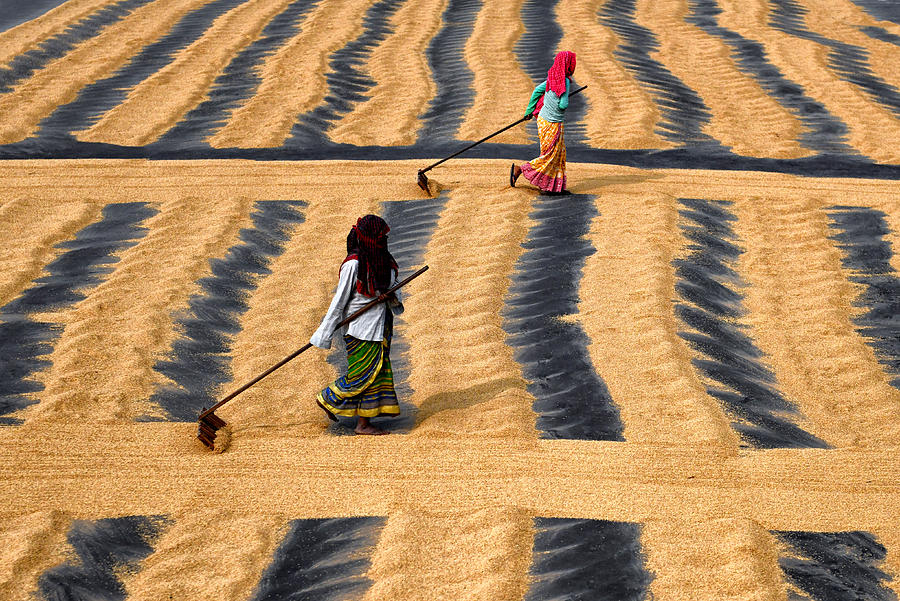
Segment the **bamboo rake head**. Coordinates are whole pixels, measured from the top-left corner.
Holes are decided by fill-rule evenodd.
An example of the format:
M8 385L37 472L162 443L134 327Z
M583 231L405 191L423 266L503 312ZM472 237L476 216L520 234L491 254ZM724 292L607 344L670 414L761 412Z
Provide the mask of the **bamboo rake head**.
M215 450L215 440L217 435L217 431L226 426L227 424L224 420L212 413L204 416L201 412L201 416L198 421L199 426L197 438L207 447L211 450ZM204 407L203 412L207 411Z
M418 173L417 182L420 188L424 191L430 196L430 192L428 184L428 179L423 170L419 170Z

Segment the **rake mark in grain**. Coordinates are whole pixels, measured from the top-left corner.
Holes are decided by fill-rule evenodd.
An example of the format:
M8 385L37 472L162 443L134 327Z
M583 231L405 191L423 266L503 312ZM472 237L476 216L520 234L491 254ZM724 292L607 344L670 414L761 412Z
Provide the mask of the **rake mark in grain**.
M473 30L478 11L482 5L482 0L450 0L443 15L443 26L428 47L427 55L433 78L437 86L437 92L420 118L423 122L418 139L419 144L430 145L456 139L465 111L472 104L474 75L469 68L464 55L465 45Z
M181 149L187 144L193 145L202 144L207 136L226 122L232 112L255 92L261 81L259 67L267 56L271 55L287 40L299 31L301 22L308 12L317 5L317 0L297 0L276 16L262 31L259 38L237 54L214 81L208 93L209 98L188 112L183 119L161 137L156 144L167 149Z
M129 91L145 79L171 63L179 51L196 41L211 25L215 19L247 0L215 0L187 14L165 35L155 42L145 47L113 75L88 85L80 91L76 100L59 107L39 124L38 136L45 137L69 136L74 132L90 128L108 111L125 100Z
M556 53L556 49L563 35L562 29L555 19L549 18L556 6L558 0L542 3L535 0L526 0L522 8L521 19L526 29L514 49L523 69L536 85L547 78L547 72L552 65Z
M164 516L128 516L93 521L77 520L72 523L67 538L78 559L64 563L49 569L41 575L38 584L40 596L47 600L96 601L117 601L125 599L126 593L119 577L124 573L137 571L141 561L153 551L152 544L166 526Z
M58 247L67 250L46 267L48 275L38 278L23 294L0 309L0 416L14 412L37 402L30 395L43 389L43 385L28 378L48 365L42 357L50 353L60 331L54 323L33 319L30 314L64 310L86 297L90 289L98 285L104 276L112 271L111 265L119 260L114 254L134 244L148 232L138 225L158 212L143 202L106 205L102 212L102 219L81 229L72 240L61 243ZM0 417L1 424L20 424L18 419Z
M524 601L564 600L569 601L643 601L647 596L652 576L645 568L640 543L640 526L634 523L583 519L547 518L539 517L534 519L536 531L531 572L534 579Z
M41 42L38 47L16 57L5 66L0 67L0 94L12 91L14 86L55 59L62 57L79 43L96 36L106 27L124 18L137 8L152 0L121 0L121 1L101 9L67 28L65 31Z
M804 130L799 137L799 142L809 149L822 153L855 154L854 149L845 143L847 126L828 111L821 103L806 95L802 86L786 78L768 58L763 44L745 37L734 31L719 25L716 17L723 12L715 0L688 0L692 11L686 20L696 25L709 34L720 38L732 48L731 56L740 70L753 77L766 92L801 121Z
M837 241L844 254L842 261L844 267L852 273L850 280L865 287L854 304L866 309L853 319L858 331L874 349L879 360L892 377L891 384L900 390L900 279L891 264L893 253L890 242L883 237L890 232L884 213L878 210L863 207L835 206L827 209L832 228L838 232L831 238Z
M359 598L371 585L371 580L365 576L371 564L370 557L385 519L381 517L358 517L352 518L318 519L300 519L292 522L288 533L277 550L271 563L262 576L252 601L275 599L283 601L300 601L313 598L323 601L342 601L353 598Z
M585 237L596 212L592 195L571 195L564 197L540 197L530 218L535 221L523 246L526 250L516 263L516 273L502 314L509 343L515 350L515 359L521 364L524 377L529 381L528 390L535 398L533 409L538 414L537 427L543 438L602 440L623 440L623 426L618 411L603 381L594 368L587 351L588 338L580 324L563 319L578 313L578 290L585 258L597 251Z
M896 595L885 586L885 582L892 578L878 566L885 560L886 550L869 532L859 531L826 533L822 532L774 531L774 535L789 548L791 555L779 557L779 564L789 582L803 593L789 591L789 601L855 601L859 599L870 601L896 601Z
M447 201L447 193L442 193L438 197L411 201L387 201L382 204L382 216L391 228L391 239L390 246L392 254L405 273L423 264L425 250L437 225L439 216ZM412 366L408 356L409 342L402 336L397 336L398 328L402 334L404 327L403 314L394 318L394 327L395 337L392 343L392 365L394 370L396 389L403 412L400 418L391 422L407 432L415 421L414 406L408 402L412 397L414 391L408 381Z
M708 146L715 150L722 147L701 129L711 120L709 110L695 91L689 88L669 71L663 64L651 57L650 53L660 47L651 31L637 24L635 20L636 0L611 0L599 11L601 22L612 29L624 40L614 54L648 90L655 99L664 118L658 125L657 133L673 142L693 146Z
M728 209L730 202L695 199L678 199L684 208L679 213L687 221L681 228L690 245L691 255L674 261L678 281L675 287L682 300L675 307L676 314L691 330L678 333L692 348L708 357L692 359L693 365L717 384L708 386L708 393L719 400L737 418L732 427L751 445L758 448L799 447L827 447L825 443L797 426L793 420L798 415L795 406L778 391L775 375L761 362L763 355L751 338L742 332L742 295L735 290L743 283L732 267L742 251L735 243L736 237L729 223L737 219Z
M224 259L210 259L212 275L198 281L203 293L191 298L188 314L178 321L186 335L175 342L169 359L158 362L154 368L174 383L161 388L149 399L167 411L170 421L194 421L202 407L210 407L215 401L214 396L217 387L229 380L228 368L233 334L239 329L238 317L248 309L248 295L258 286L258 279L269 273L268 262L282 253L291 228L305 219L299 210L307 205L301 201L264 201L256 203L256 212L251 216L255 227L242 229L239 236L243 242L230 248Z
M880 20L889 21L900 25L900 4L884 1L886 0L850 0L855 4L864 9L867 13Z
M326 133L341 116L351 111L354 104L364 100L366 94L376 83L365 70L365 66L374 48L390 34L389 19L406 0L379 0L367 10L363 18L364 30L362 34L331 55L329 62L330 69L326 76L328 91L322 104L311 111L299 116L283 146L331 145Z
M815 42L829 48L827 64L843 79L853 84L862 90L876 102L891 111L895 117L900 118L900 91L888 84L871 70L868 59L868 51L862 47L828 38L809 29L804 22L804 17L809 11L794 0L772 0L773 8L770 22L773 27L789 35Z
M900 46L900 36L889 32L883 28L875 26L865 26L860 28L861 31L870 37L878 40Z

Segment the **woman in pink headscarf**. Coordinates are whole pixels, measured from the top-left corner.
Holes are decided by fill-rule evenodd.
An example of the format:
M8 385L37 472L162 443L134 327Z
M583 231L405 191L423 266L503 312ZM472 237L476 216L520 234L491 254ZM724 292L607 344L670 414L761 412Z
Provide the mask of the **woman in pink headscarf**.
M567 194L565 173L566 151L563 135L564 112L568 106L570 89L572 84L570 79L576 64L576 54L569 51L562 51L557 54L545 80L535 88L526 111L526 118L537 117L541 155L537 158L520 166L513 163L510 170L510 185L514 187L517 179L522 174L543 192L550 194Z

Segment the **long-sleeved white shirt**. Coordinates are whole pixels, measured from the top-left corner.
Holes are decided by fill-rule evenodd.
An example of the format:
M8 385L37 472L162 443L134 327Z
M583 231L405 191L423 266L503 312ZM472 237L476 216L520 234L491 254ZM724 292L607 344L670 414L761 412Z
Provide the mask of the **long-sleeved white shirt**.
M356 288L358 268L358 260L353 259L345 262L341 268L339 281L335 295L319 327L310 339L310 343L319 348L330 349L334 334L342 335L347 334L361 340L372 341L383 341L386 315L389 303L383 303L370 309L336 332L335 329L338 323L374 299L358 292ZM395 314L403 313L403 305L399 301L399 291L397 291L397 303L391 303L390 310ZM395 273L391 286L397 283L397 278Z

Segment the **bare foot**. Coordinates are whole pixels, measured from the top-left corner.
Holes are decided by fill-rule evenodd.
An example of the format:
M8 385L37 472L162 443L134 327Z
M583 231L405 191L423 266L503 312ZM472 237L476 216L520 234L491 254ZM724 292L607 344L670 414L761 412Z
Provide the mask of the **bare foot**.
M380 428L370 425L358 425L354 430L355 433L359 435L385 435L389 434L389 432Z

